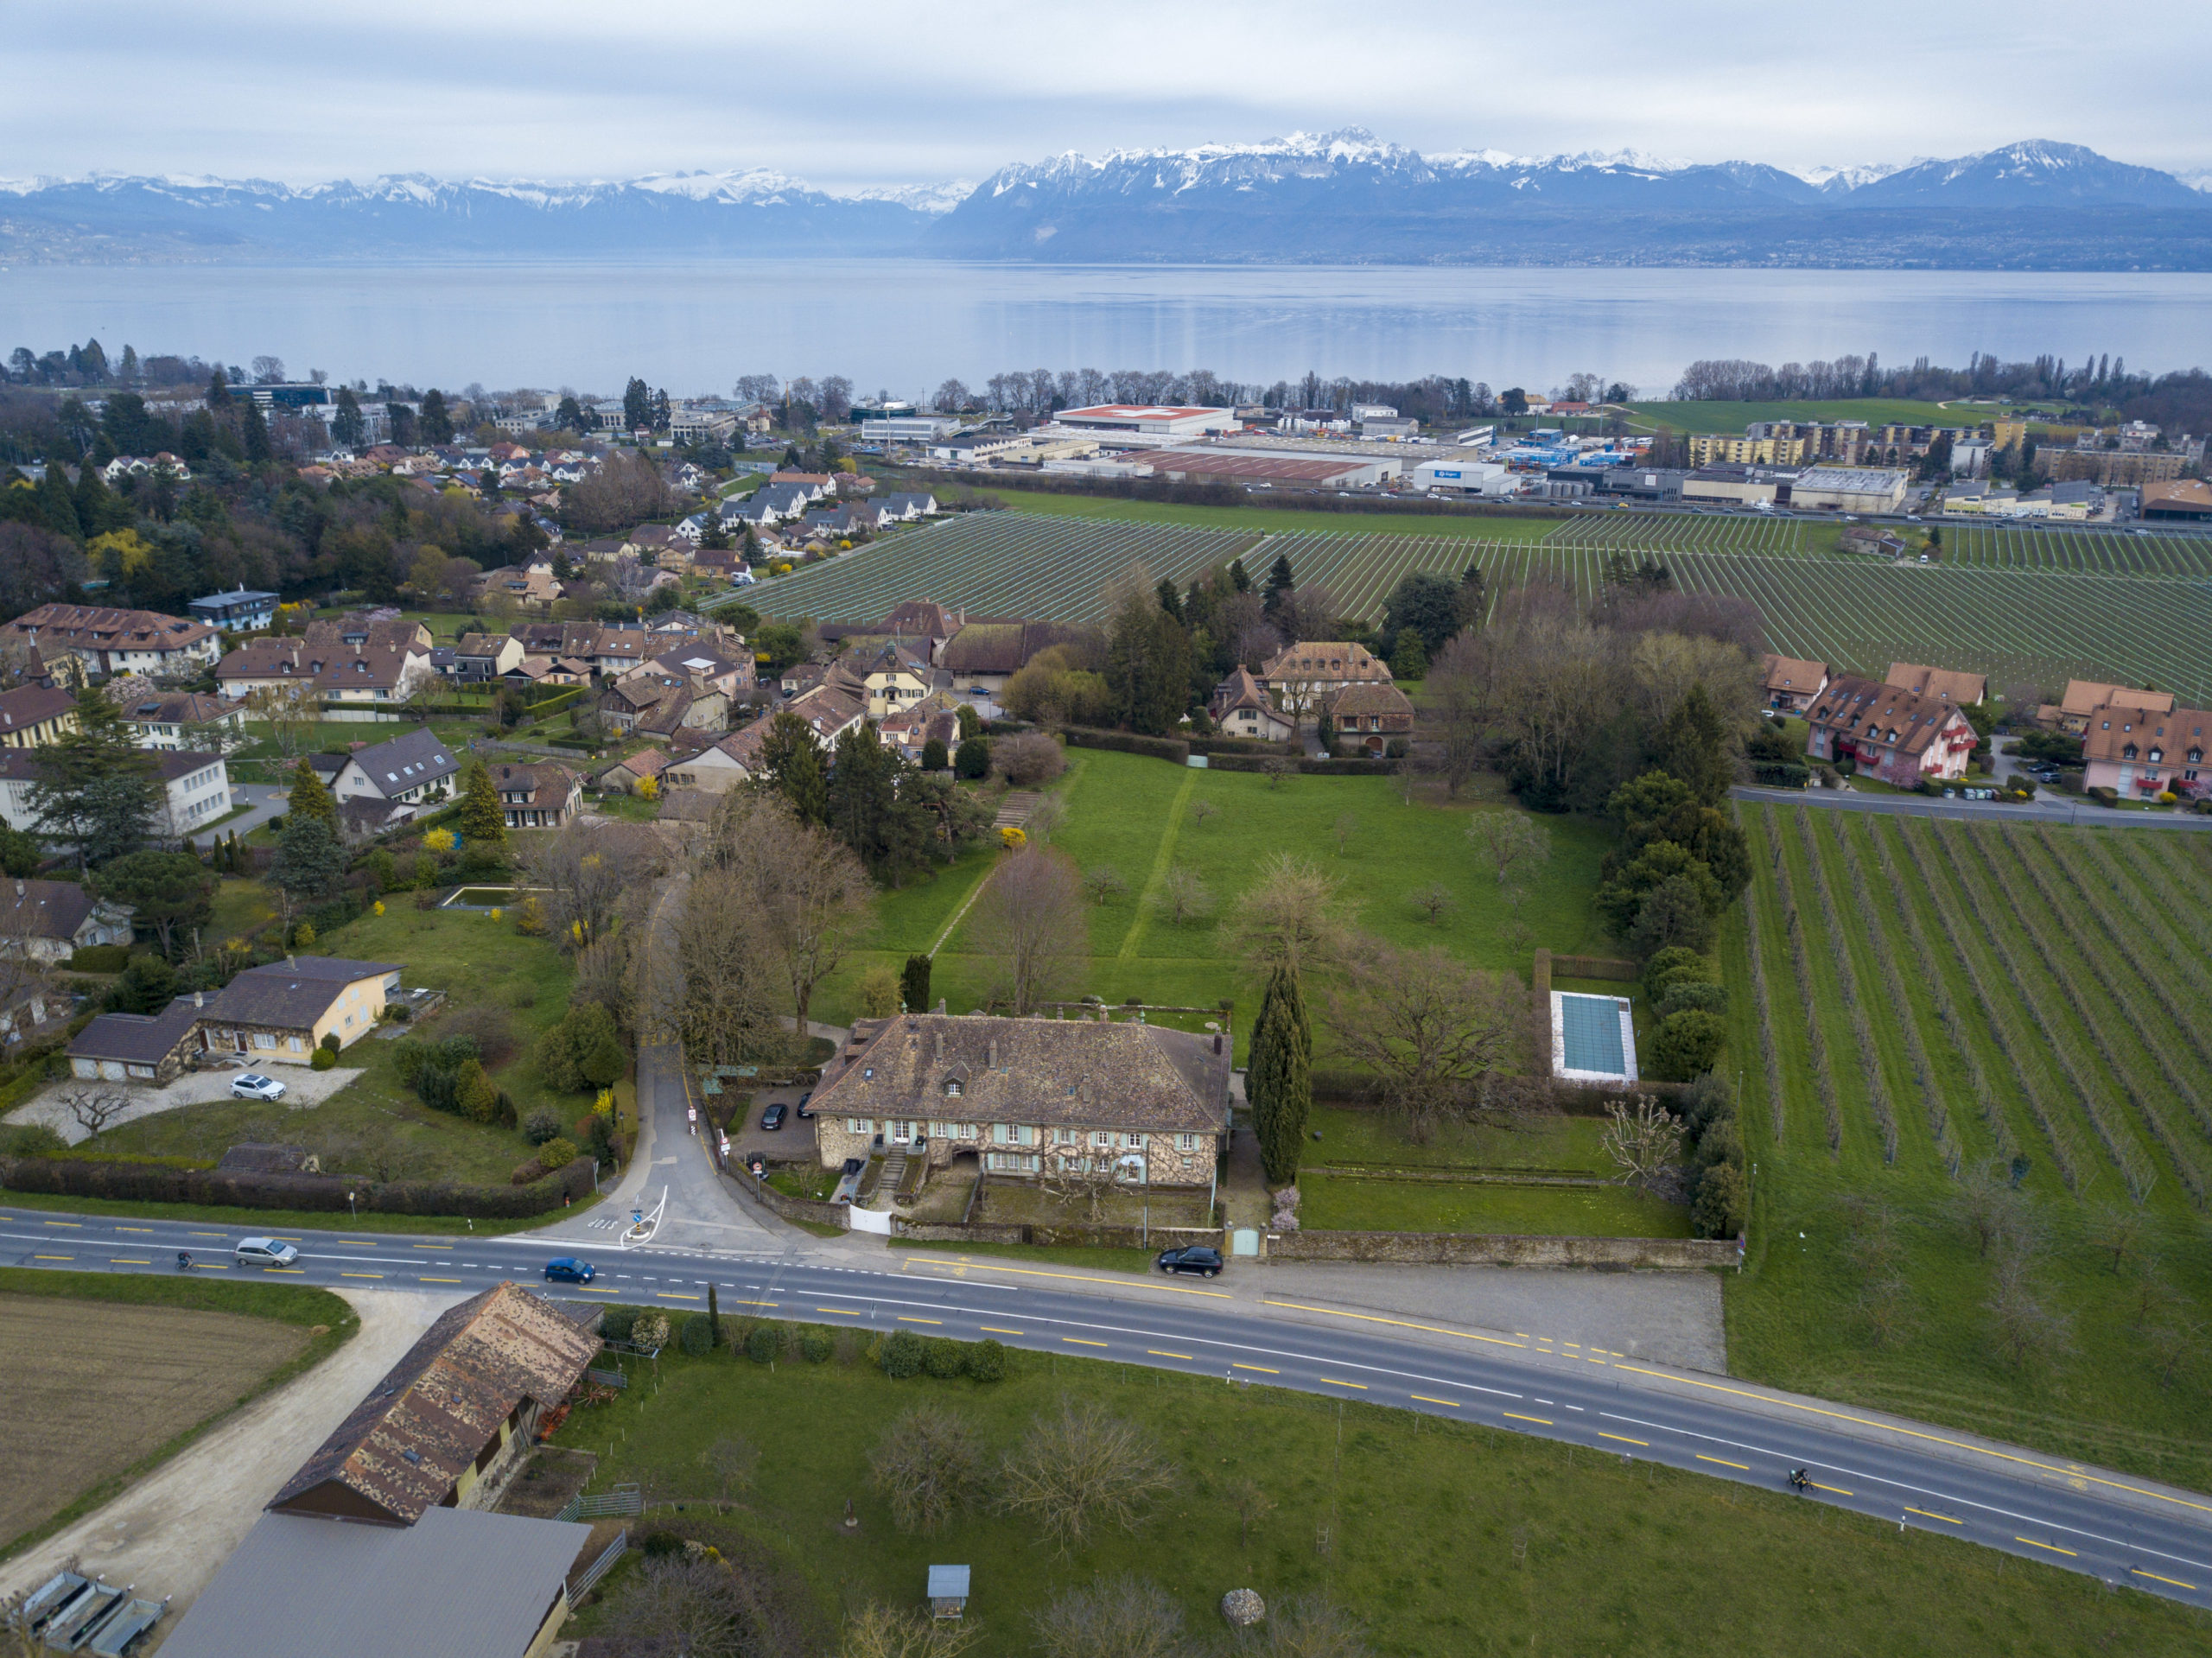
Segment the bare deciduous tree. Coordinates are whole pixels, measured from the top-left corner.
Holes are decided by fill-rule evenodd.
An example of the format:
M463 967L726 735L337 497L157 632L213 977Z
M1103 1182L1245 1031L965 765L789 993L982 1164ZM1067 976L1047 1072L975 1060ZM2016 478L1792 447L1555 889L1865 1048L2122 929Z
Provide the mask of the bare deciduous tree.
M728 1064L757 1057L782 1046L774 948L754 890L734 871L711 868L693 877L674 916L672 952L652 952L664 962L662 981L649 986L639 1000L653 1033L677 1036L695 1062Z
M271 739L284 760L295 761L319 721L320 707L305 695L302 687L289 685L269 685L249 691L245 700L248 719L266 723Z
M715 1495L724 1500L734 1500L753 1489L760 1459L760 1450L744 1437L725 1432L698 1454L697 1462L712 1481Z
M1502 887L1518 872L1525 880L1548 862L1551 849L1551 831L1524 811L1504 810L1478 810L1468 820L1467 835L1485 857Z
M1093 1223L1102 1221L1119 1185L1111 1159L1093 1159L1079 1150L1065 1154L1048 1155L1040 1169L1039 1184L1048 1196L1071 1207L1080 1206Z
M1294 763L1287 758L1277 756L1266 759L1262 764L1262 772L1271 790L1279 790L1286 786L1296 771Z
M1684 1140L1681 1119L1661 1107L1654 1096L1638 1096L1632 1111L1626 1101L1614 1100L1605 1102L1610 1124L1601 1134L1601 1147L1621 1172L1623 1183L1649 1191L1679 1169Z
M1256 1479L1247 1477L1233 1481L1224 1494L1226 1504L1238 1520L1240 1547L1247 1546L1251 1530L1262 1524L1275 1506L1274 1502Z
M1217 813L1219 809L1211 800L1201 798L1193 802L1191 810L1195 827L1202 829L1208 819Z
M620 919L640 905L661 867L664 844L647 826L620 823L589 823L575 819L552 837L536 842L524 853L524 867L531 882L546 889L545 909L551 933L565 948L580 950L611 935Z
M1031 810L1022 826L1029 840L1039 843L1049 843L1052 836L1064 823L1067 814L1064 800L1058 795L1046 795Z
M1447 885L1439 882L1415 890L1409 896L1414 907L1433 924L1439 924L1456 902L1455 896Z
M1037 1635L1036 1650L1046 1658L1184 1658L1188 1651L1181 1609L1167 1593L1152 1581L1128 1574L1065 1589L1031 1618Z
M131 1095L123 1088L103 1083L88 1083L67 1089L58 1096L58 1102L88 1139L95 1139L131 1107L133 1101Z
M856 856L825 830L798 819L779 795L763 790L740 790L725 796L700 855L705 867L728 873L747 895L775 959L781 967L803 1039L815 986L836 970L873 912L874 888Z
M972 1617L956 1620L938 1619L919 1610L891 1607L870 1601L848 1617L838 1650L839 1658L953 1658L973 1648L984 1636L988 1627Z
M1407 951L1370 938L1347 954L1324 990L1332 1039L1338 1051L1382 1078L1384 1096L1406 1114L1415 1134L1423 1137L1446 1115L1481 1113L1486 1109L1479 1079L1511 1064L1522 1041L1529 1016L1526 990L1510 976L1469 967L1438 945Z
M1328 959L1342 946L1344 925L1338 882L1306 861L1281 852L1267 861L1238 902L1232 925L1237 952L1257 971L1287 962L1295 970Z
M1094 1404L1063 1396L1056 1412L1036 1418L1023 1439L1002 1461L1001 1508L1037 1523L1065 1555L1084 1545L1106 1526L1134 1529L1149 1502L1174 1485L1174 1470L1143 1431Z
M943 1407L925 1404L909 1409L887 1429L870 1456L870 1477L873 1486L889 1505L894 1523L901 1531L934 1534L960 1513L982 1505L988 1495L988 1466L980 1438L969 1420Z
M1100 865L1085 873L1083 878L1084 891L1094 904L1102 905L1125 898L1128 893L1127 884L1112 866Z
M1178 866L1168 870L1162 885L1162 902L1172 924L1179 927L1211 916L1216 905L1212 893L1195 871Z
M1350 840L1358 830L1359 820L1355 814L1344 813L1338 816L1332 825L1332 834L1339 858L1344 856Z
M2151 1236L2148 1218L2140 1209L2129 1205L2107 1204L2100 1207L2092 1218L2088 1240L2093 1248L2112 1254L2113 1272L2118 1273L2126 1255L2140 1252Z
M1295 1597L1271 1607L1268 1621L1238 1652L1252 1658L1370 1658L1371 1650L1357 1620L1343 1607L1323 1597ZM1516 1538L1516 1553L1525 1540Z
M1998 1340L2017 1369L2033 1360L2046 1363L2063 1355L2072 1345L2072 1320L2070 1316L2050 1306L2032 1286L2029 1258L2024 1255L2001 1259L1995 1272L1992 1294L1984 1305L1993 1316Z
M1039 1001L1051 1000L1076 977L1088 955L1088 930L1073 865L1046 848L1027 847L1002 859L977 900L971 925L979 951L992 962L995 971L995 993L1009 1001L1016 1016L1028 1014Z

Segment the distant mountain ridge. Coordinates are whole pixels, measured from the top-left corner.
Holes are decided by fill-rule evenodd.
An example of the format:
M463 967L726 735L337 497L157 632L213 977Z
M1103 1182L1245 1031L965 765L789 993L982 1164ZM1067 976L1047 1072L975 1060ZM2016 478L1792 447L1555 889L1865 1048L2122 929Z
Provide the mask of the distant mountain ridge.
M1281 263L2021 267L2088 270L2212 270L2212 194L2171 174L2113 161L2083 147L2033 139L1962 158L1790 170L1754 162L1687 162L1629 150L1527 157L1491 149L1421 153L1351 128L1256 143L1076 154L1008 165L982 181L830 192L772 171L684 172L594 181L445 181L415 174L309 185L185 176L0 181L0 258L41 261L577 258L912 254L1069 263Z

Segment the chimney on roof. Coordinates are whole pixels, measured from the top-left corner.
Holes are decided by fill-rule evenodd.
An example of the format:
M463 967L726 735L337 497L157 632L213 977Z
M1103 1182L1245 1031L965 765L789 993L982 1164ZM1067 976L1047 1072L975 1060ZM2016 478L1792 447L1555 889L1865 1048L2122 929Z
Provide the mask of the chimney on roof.
M195 990L194 994L194 1003L195 1009L204 1008L205 1003L204 990Z
M296 962L295 955L288 951L286 961L288 969L296 969Z
M1223 1052L1223 1034L1217 1032L1213 1034L1212 1044L1212 1052L1217 1056Z
M935 1010L938 1014L944 1015L947 1013L947 999L941 997Z
M988 1045L988 1069L997 1070L997 1042L994 1038Z

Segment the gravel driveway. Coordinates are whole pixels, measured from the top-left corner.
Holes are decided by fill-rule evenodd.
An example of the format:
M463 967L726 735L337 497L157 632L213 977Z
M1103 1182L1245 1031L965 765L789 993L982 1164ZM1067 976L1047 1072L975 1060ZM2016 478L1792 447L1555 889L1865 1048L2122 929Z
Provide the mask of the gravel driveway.
M98 1085L130 1095L132 1102L106 1125L111 1128L181 1106L231 1100L231 1083L239 1071L188 1071L165 1088L118 1082ZM361 1069L341 1066L318 1072L307 1066L288 1064L271 1067L266 1073L286 1086L283 1105L305 1109L318 1105L362 1074ZM94 1085L74 1079L48 1085L5 1119L14 1124L43 1123L54 1128L71 1145L79 1144L91 1135L69 1113L63 1098L75 1089Z

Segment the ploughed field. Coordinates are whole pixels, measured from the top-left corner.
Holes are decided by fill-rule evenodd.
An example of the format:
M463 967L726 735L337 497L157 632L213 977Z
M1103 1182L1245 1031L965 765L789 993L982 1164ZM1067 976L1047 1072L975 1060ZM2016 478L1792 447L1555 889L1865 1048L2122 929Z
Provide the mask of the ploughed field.
M0 1415L0 1540L11 1539L60 1513L84 1492L114 1477L233 1402L308 1346L311 1332L301 1325L229 1312L0 1293L0 1351L8 1355L8 1401Z
M1476 518L1464 537L1439 533L1433 519L1406 533L1327 529L1284 533L1173 522L1004 512L969 514L800 569L753 589L755 605L778 617L849 621L877 619L903 599L925 597L982 613L1096 623L1133 567L1180 584L1237 557L1257 582L1279 556L1288 557L1297 582L1325 586L1347 619L1371 625L1403 576L1425 570L1457 577L1471 563L1482 567L1493 591L1538 579L1594 591L1615 555L1661 557L1682 589L1748 598L1764 614L1769 649L1875 674L1898 658L1986 672L1996 687L2082 677L2156 684L2197 700L2212 694L2212 538L1946 526L1943 558L1925 567L1835 552L1834 527L1789 520L1595 511L1560 524L1537 540L1497 538Z

